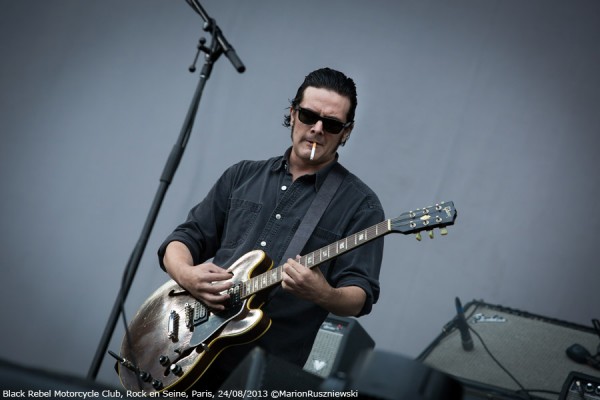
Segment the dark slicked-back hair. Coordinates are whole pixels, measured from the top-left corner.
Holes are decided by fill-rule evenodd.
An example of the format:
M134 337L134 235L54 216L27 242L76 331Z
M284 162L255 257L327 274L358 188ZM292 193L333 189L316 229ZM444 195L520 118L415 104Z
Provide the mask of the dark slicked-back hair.
M333 91L342 96L347 97L350 101L350 107L347 116L347 122L354 121L357 99L356 86L353 80L345 75L341 72L328 68L323 68L314 71L307 75L303 83L298 89L295 97L291 102L292 109L296 107L302 102L305 89L309 87L321 88ZM284 117L283 126L290 127L290 123L291 117L288 112Z

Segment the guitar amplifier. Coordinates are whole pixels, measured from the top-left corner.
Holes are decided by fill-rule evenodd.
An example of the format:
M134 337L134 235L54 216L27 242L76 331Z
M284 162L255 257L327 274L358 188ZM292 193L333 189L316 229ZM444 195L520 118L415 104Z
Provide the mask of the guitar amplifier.
M566 349L577 343L589 349L596 349L600 340L593 328L545 317L501 306L488 304L481 301L473 301L465 306L465 316L471 332L474 348L470 351L463 350L460 333L452 320L444 327L442 334L417 358L423 363L456 377L463 383L466 392L476 398L522 398L526 391L531 399L559 399L563 385L571 372L582 373L600 379L600 371L587 365L574 362L566 355Z
M359 354L365 350L373 348L375 344L373 340L356 319L329 315L322 324L316 337L311 351L304 367L304 370L324 378L331 376L343 379L347 375Z
M564 384L559 400L600 400L600 378L588 375L578 372L571 372Z

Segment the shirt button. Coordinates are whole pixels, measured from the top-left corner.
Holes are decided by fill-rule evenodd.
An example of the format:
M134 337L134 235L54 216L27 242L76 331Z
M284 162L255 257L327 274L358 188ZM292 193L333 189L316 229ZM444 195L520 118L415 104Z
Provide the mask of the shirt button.
M284 186L281 186L281 190L283 191L287 190L287 186L286 185L282 185Z
M263 241L259 244L263 247L265 247L267 245L266 241Z
M278 220L280 220L282 218L281 214L276 214L275 218Z

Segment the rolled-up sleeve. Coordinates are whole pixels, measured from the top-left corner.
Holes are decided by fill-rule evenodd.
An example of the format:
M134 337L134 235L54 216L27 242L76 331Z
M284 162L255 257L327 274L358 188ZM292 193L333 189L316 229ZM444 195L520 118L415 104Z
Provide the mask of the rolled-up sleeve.
M384 242L383 238L378 238L363 245L359 248L340 256L332 266L331 282L337 287L358 286L366 292L366 299L362 309L358 316L370 313L373 305L378 300L380 291L379 276L382 262ZM384 213L378 199L367 199L364 206L355 214L345 235L348 236L374 225L384 220Z
M219 248L227 214L227 206L233 178L235 174L235 165L226 170L211 189L207 195L201 202L191 209L185 222L179 225L164 241L158 249L158 256L160 267L165 270L163 260L167 245L175 240L185 244L192 256L194 264L198 264L213 257Z

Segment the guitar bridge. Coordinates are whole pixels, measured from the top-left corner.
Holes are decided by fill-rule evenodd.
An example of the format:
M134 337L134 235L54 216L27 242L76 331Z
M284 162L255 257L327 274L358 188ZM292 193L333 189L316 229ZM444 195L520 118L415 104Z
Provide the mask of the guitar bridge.
M185 303L184 308L185 319L185 323L186 327L190 330L193 328L194 310L194 309L189 303Z

